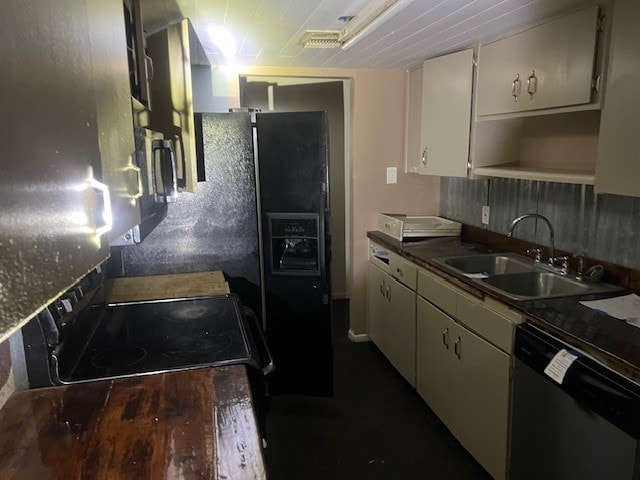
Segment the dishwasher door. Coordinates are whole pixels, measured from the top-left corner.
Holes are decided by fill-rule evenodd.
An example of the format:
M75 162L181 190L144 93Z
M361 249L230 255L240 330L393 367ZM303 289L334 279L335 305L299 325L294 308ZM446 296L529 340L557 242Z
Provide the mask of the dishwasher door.
M517 326L515 349L510 475L511 480L623 480L640 479L638 439L640 435L640 387L591 358L578 351L578 359L569 367L561 386L543 372L556 353L561 349L574 350L556 338L529 324Z

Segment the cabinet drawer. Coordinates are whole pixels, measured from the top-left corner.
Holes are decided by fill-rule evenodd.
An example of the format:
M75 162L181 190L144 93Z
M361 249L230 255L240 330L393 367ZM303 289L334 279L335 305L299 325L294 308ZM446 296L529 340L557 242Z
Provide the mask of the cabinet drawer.
M447 282L441 279L437 276L425 270L419 269L417 276L417 293L450 315L455 316L456 310L456 298L458 294L454 287L448 285Z
M389 266L391 253L386 248L382 247L375 243L370 240L369 243L369 261L380 268L385 272L389 273Z
M459 322L496 346L507 353L513 352L513 346L514 324L521 323L521 316L504 305L487 298L483 301L459 292L457 297L456 308L456 317Z
M389 273L403 284L415 291L417 282L417 266L410 262L395 254L391 254L389 260Z

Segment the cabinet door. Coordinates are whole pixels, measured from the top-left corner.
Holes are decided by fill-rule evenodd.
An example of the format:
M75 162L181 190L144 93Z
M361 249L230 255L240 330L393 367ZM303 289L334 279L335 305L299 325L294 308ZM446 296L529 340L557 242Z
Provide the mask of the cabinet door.
M180 22L172 25L161 31L147 37L148 52L154 63L154 77L150 83L153 110L150 117L150 125L152 129L163 133L167 139L174 140L177 159L177 173L181 190L195 193L197 185L197 166L191 71L191 46L198 48L199 42L188 19L184 19Z
M384 350L383 343L383 323L387 308L386 290L389 276L378 267L369 262L367 266L367 328L369 336L374 343L381 351Z
M583 10L542 24L506 38L481 46L479 50L477 94L477 114L481 116L589 104L592 97L592 82L597 40L598 6L593 6Z
M110 220L107 188L95 180L101 169L97 133L91 56L88 48L89 32L85 0L64 0L53 5L47 0L35 0L27 2L7 2L0 17L0 57L2 61L0 80L0 127L3 137L0 179L0 328L0 339L4 338L44 306L71 286L109 255L108 244L103 236L109 230Z
M449 427L454 436L495 479L504 479L506 475L510 394L510 357L481 338L459 325L455 325L451 332L452 351L452 379L456 384L454 398L451 403L456 410Z
M421 169L421 152L422 154L421 141L422 91L422 77L423 67L409 71L407 79L407 90L406 107L407 111L406 118L405 155L405 171L408 173L420 173Z
M384 353L392 364L413 387L416 383L415 379L416 359L415 355L416 333L416 293L392 278L388 281L387 294L388 306L383 325L384 345Z
M636 0L616 0L613 9L613 20L606 22L612 26L606 89L606 95L601 118L595 181L595 192L635 196L640 196L640 136L637 129L640 124L640 93L637 88L640 75L640 63L637 56L640 49L640 35L638 35L638 18L640 18L640 3Z
M420 174L459 177L466 177L468 165L473 67L473 48L425 61L423 67L421 134L421 146L419 170Z
M113 226L109 234L109 239L113 240L140 223L140 211L138 199L142 194L140 170L133 162L134 149L133 122L131 110L131 96L128 69L126 37L123 13L123 4L121 0L105 0L98 2L87 1L88 16L91 36L89 44L91 51L96 103L97 124L102 165L102 179L109 187L111 196L113 217Z
M454 407L456 401L455 394L455 384L459 381L454 375L454 358L452 353L455 324L453 320L426 300L418 297L417 302L416 366L416 383L417 391L435 413L449 429L457 413Z

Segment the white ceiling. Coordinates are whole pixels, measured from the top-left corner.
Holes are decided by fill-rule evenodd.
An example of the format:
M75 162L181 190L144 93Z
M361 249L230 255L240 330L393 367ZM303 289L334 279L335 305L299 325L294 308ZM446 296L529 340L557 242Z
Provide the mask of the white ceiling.
M482 41L490 40L532 23L595 2L587 0L416 0L390 20L347 51L336 49L304 49L297 43L305 29L340 30L344 25L337 18L342 15L355 15L368 0L141 0L145 28L150 34L185 17L190 18L213 66L231 62L214 43L210 34L212 29L222 27L231 35L229 40L236 51L235 63L242 65L336 68L406 69L419 65L425 59L462 49Z

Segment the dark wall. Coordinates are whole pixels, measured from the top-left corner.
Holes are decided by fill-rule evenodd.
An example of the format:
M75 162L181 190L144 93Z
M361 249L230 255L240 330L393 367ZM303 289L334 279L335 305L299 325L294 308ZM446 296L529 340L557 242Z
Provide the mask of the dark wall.
M121 257L125 276L165 274L220 270L232 276L246 278L255 285L259 285L259 268L252 130L249 114L219 114L202 114L203 138L206 181L198 183L197 193L180 193L177 203L169 205L167 217L139 245L121 248Z

